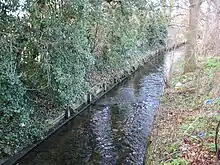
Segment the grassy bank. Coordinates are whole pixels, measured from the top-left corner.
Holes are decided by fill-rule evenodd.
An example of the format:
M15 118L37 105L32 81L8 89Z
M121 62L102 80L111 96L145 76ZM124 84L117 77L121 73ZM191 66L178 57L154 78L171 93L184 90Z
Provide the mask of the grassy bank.
M174 64L172 74L171 83L171 87L164 90L164 94L161 98L161 104L157 111L157 115L153 129L150 137L151 141L150 148L148 148L148 153L147 160L148 164L157 165L185 165L189 164L194 165L206 165L215 164L216 160L215 153L215 135L216 127L220 118L220 109L219 88L220 80L219 82L220 68L220 59L216 57L203 57L198 60L198 69L193 73L183 74L183 60L180 60Z

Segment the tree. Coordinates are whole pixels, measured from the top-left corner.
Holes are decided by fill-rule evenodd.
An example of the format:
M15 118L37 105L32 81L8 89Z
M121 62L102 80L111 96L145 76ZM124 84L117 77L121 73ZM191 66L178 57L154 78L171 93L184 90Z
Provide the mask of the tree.
M189 0L190 5L189 24L187 38L186 48L185 53L185 58L184 73L191 72L195 70L196 68L196 54L195 50L196 48L197 30L199 19L200 10L201 0Z
M123 69L127 62L140 57L146 56L146 50L153 50L164 45L166 38L166 22L161 19L161 9L157 2L153 1L139 0L114 1L86 0L39 0L35 1L31 0L2 0L0 3L0 116L0 158L11 155L32 143L44 137L50 126L47 119L53 119L65 109L73 108L73 113L78 113L75 111L75 105L82 104L85 100L87 93L96 93L94 89L106 81L102 76L110 77L109 74L113 74L112 70L116 70ZM96 77L92 74L96 75L100 74L100 81Z

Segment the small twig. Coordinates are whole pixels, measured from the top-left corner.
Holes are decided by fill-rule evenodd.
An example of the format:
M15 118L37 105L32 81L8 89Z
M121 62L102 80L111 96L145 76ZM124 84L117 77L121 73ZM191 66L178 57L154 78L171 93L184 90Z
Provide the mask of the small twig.
M184 136L187 132L194 124L200 117L200 116L196 118L190 125L183 133Z
M183 134L184 136L187 132L194 124L199 118L203 117L204 116L200 116L196 118L190 125L184 132ZM205 115L209 113L209 112L209 111L204 114Z

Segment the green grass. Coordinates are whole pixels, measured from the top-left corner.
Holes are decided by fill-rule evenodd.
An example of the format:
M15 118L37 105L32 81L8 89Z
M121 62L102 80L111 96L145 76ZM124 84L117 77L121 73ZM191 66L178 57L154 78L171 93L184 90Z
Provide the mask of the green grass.
M215 143L204 143L203 145L211 152L215 152Z
M211 58L207 59L207 61L205 63L204 67L205 71L209 73L214 71L218 69L220 69L220 59L218 58Z
M170 153L177 152L175 151L179 150L179 145L174 143L175 144L171 144L171 145L166 147L166 151Z
M214 138L215 136L215 131L213 130L208 130L206 133L205 137L208 138Z
M192 132L195 130L202 129L204 128L206 124L204 120L202 119L204 118L200 118L196 120L196 117L195 120L191 120L194 118L190 118L192 119L188 121L186 119L184 122L180 127L181 130L186 131L187 129L187 133ZM193 124L191 123L194 122Z
M187 165L190 163L188 161L182 158L177 158L175 159L174 159L170 162L161 162L160 165Z
M169 93L165 93L161 99L161 103L166 109L177 110L182 110L179 112L183 114L181 123L178 123L175 133L179 136L175 136L176 140L172 140L172 143L164 145L163 149L167 155L169 154L168 160L163 157L159 159L159 156L157 156L157 160L163 160L159 165L187 165L190 163L185 159L183 159L181 154L180 147L183 143L185 139L189 141L194 143L205 150L211 152L215 152L215 146L214 142L216 125L220 119L220 115L215 113L220 109L220 99L217 99L208 105L204 105L204 101L207 100L212 99L209 95L211 88L212 81L216 71L220 69L220 58L209 58L203 57L198 68L195 72L191 73L183 74L183 67L182 63L175 64L173 67L173 72L171 82L173 88L179 82L183 83L183 88L178 90L174 89ZM184 85L189 88L195 88L195 92L188 92L184 87Z

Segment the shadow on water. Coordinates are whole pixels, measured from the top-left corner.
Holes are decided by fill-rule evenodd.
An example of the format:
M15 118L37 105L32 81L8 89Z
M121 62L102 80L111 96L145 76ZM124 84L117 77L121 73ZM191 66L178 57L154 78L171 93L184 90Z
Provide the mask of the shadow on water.
M74 119L68 123L52 136L20 160L19 165L84 165L86 164L91 165L102 164L100 165L129 164L142 165L144 159L146 144L146 138L150 130L153 121L154 111L159 106L159 99L163 86L163 56L156 58L150 62L154 64L148 64L140 69L125 82L115 89L107 94L94 105L89 108Z

